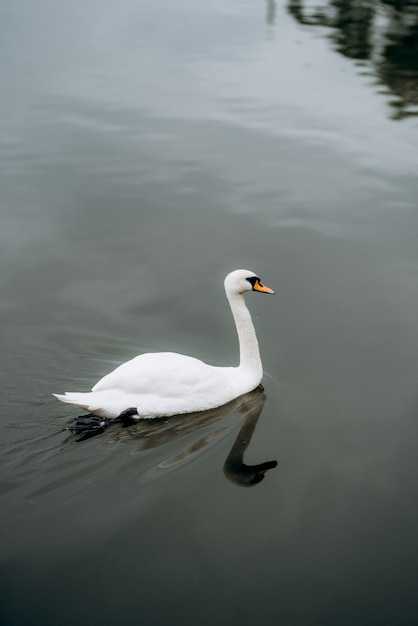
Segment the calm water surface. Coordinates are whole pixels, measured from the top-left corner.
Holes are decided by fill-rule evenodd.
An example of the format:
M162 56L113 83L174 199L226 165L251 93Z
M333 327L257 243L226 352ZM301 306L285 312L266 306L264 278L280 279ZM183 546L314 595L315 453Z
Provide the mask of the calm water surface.
M417 285L418 111L418 7L412 2L327 2L223 0L205 4L182 0L41 2L4 0L1 7L0 202L0 290L2 405L0 426L1 508L1 624L7 626L114 624L248 626L252 624L407 626L418 623L416 442L418 435ZM55 401L51 393L87 389L119 363L143 351L175 350L219 364L236 364L238 353L235 332L221 284L226 273L238 267L253 269L277 292L274 298L250 295L247 299L256 324L265 372L264 389L210 414L108 429L103 435L79 442L64 429L78 412ZM258 464L270 466L263 481L254 483Z

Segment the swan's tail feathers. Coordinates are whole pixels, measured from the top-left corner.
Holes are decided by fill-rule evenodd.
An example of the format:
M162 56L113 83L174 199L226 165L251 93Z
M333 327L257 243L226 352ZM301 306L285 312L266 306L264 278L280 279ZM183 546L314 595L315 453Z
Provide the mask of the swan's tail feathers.
M131 407L121 411L112 406L112 411L101 408L97 400L93 393L84 393L68 392L64 394L53 394L58 400L78 407L88 412L88 414L79 416L73 422L67 429L72 433L82 435L82 440L96 435L104 431L107 427L116 422L121 423L124 428L137 422L139 418L138 412L136 407Z
M92 437L104 431L113 421L113 420L103 416L93 414L88 397L91 394L81 393L67 393L63 394L53 394L57 399L65 403L71 404L89 413L85 415L78 416L71 425L65 428L73 434L80 435L82 440Z
M84 410L89 411L89 402L85 399L88 394L76 393L66 393L64 394L53 394L56 398L62 402L72 404Z

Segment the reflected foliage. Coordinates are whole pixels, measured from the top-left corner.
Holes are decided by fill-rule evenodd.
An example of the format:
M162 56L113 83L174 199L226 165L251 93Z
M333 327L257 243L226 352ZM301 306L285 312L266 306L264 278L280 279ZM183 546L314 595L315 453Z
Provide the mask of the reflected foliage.
M363 65L370 67L379 84L384 86L392 97L390 103L393 110L393 119L399 119L418 114L418 2L414 0L376 0L372 3L361 0L335 0L322 4L307 6L304 0L289 0L288 10L299 23L306 25L327 27L331 29L330 37L337 51Z

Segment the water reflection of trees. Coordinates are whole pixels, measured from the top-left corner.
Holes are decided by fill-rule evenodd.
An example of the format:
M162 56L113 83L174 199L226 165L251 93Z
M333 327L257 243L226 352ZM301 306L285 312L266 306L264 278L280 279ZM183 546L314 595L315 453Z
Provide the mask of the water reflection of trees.
M359 62L368 63L376 77L379 84L384 85L395 98L391 100L394 118L399 119L412 115L418 115L418 4L416 0L377 0L365 2L364 0L332 0L326 3L306 6L305 0L289 0L288 10L300 24L331 27L330 38L338 52Z

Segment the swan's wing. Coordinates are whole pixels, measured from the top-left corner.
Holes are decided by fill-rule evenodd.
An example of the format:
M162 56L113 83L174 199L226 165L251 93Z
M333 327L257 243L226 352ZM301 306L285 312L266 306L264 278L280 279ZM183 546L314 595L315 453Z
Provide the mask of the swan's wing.
M131 394L153 394L163 397L182 395L192 388L199 386L215 385L219 383L219 368L210 366L195 358L173 353L148 353L139 356L121 365L100 380L93 388L92 392L114 389L119 389Z

